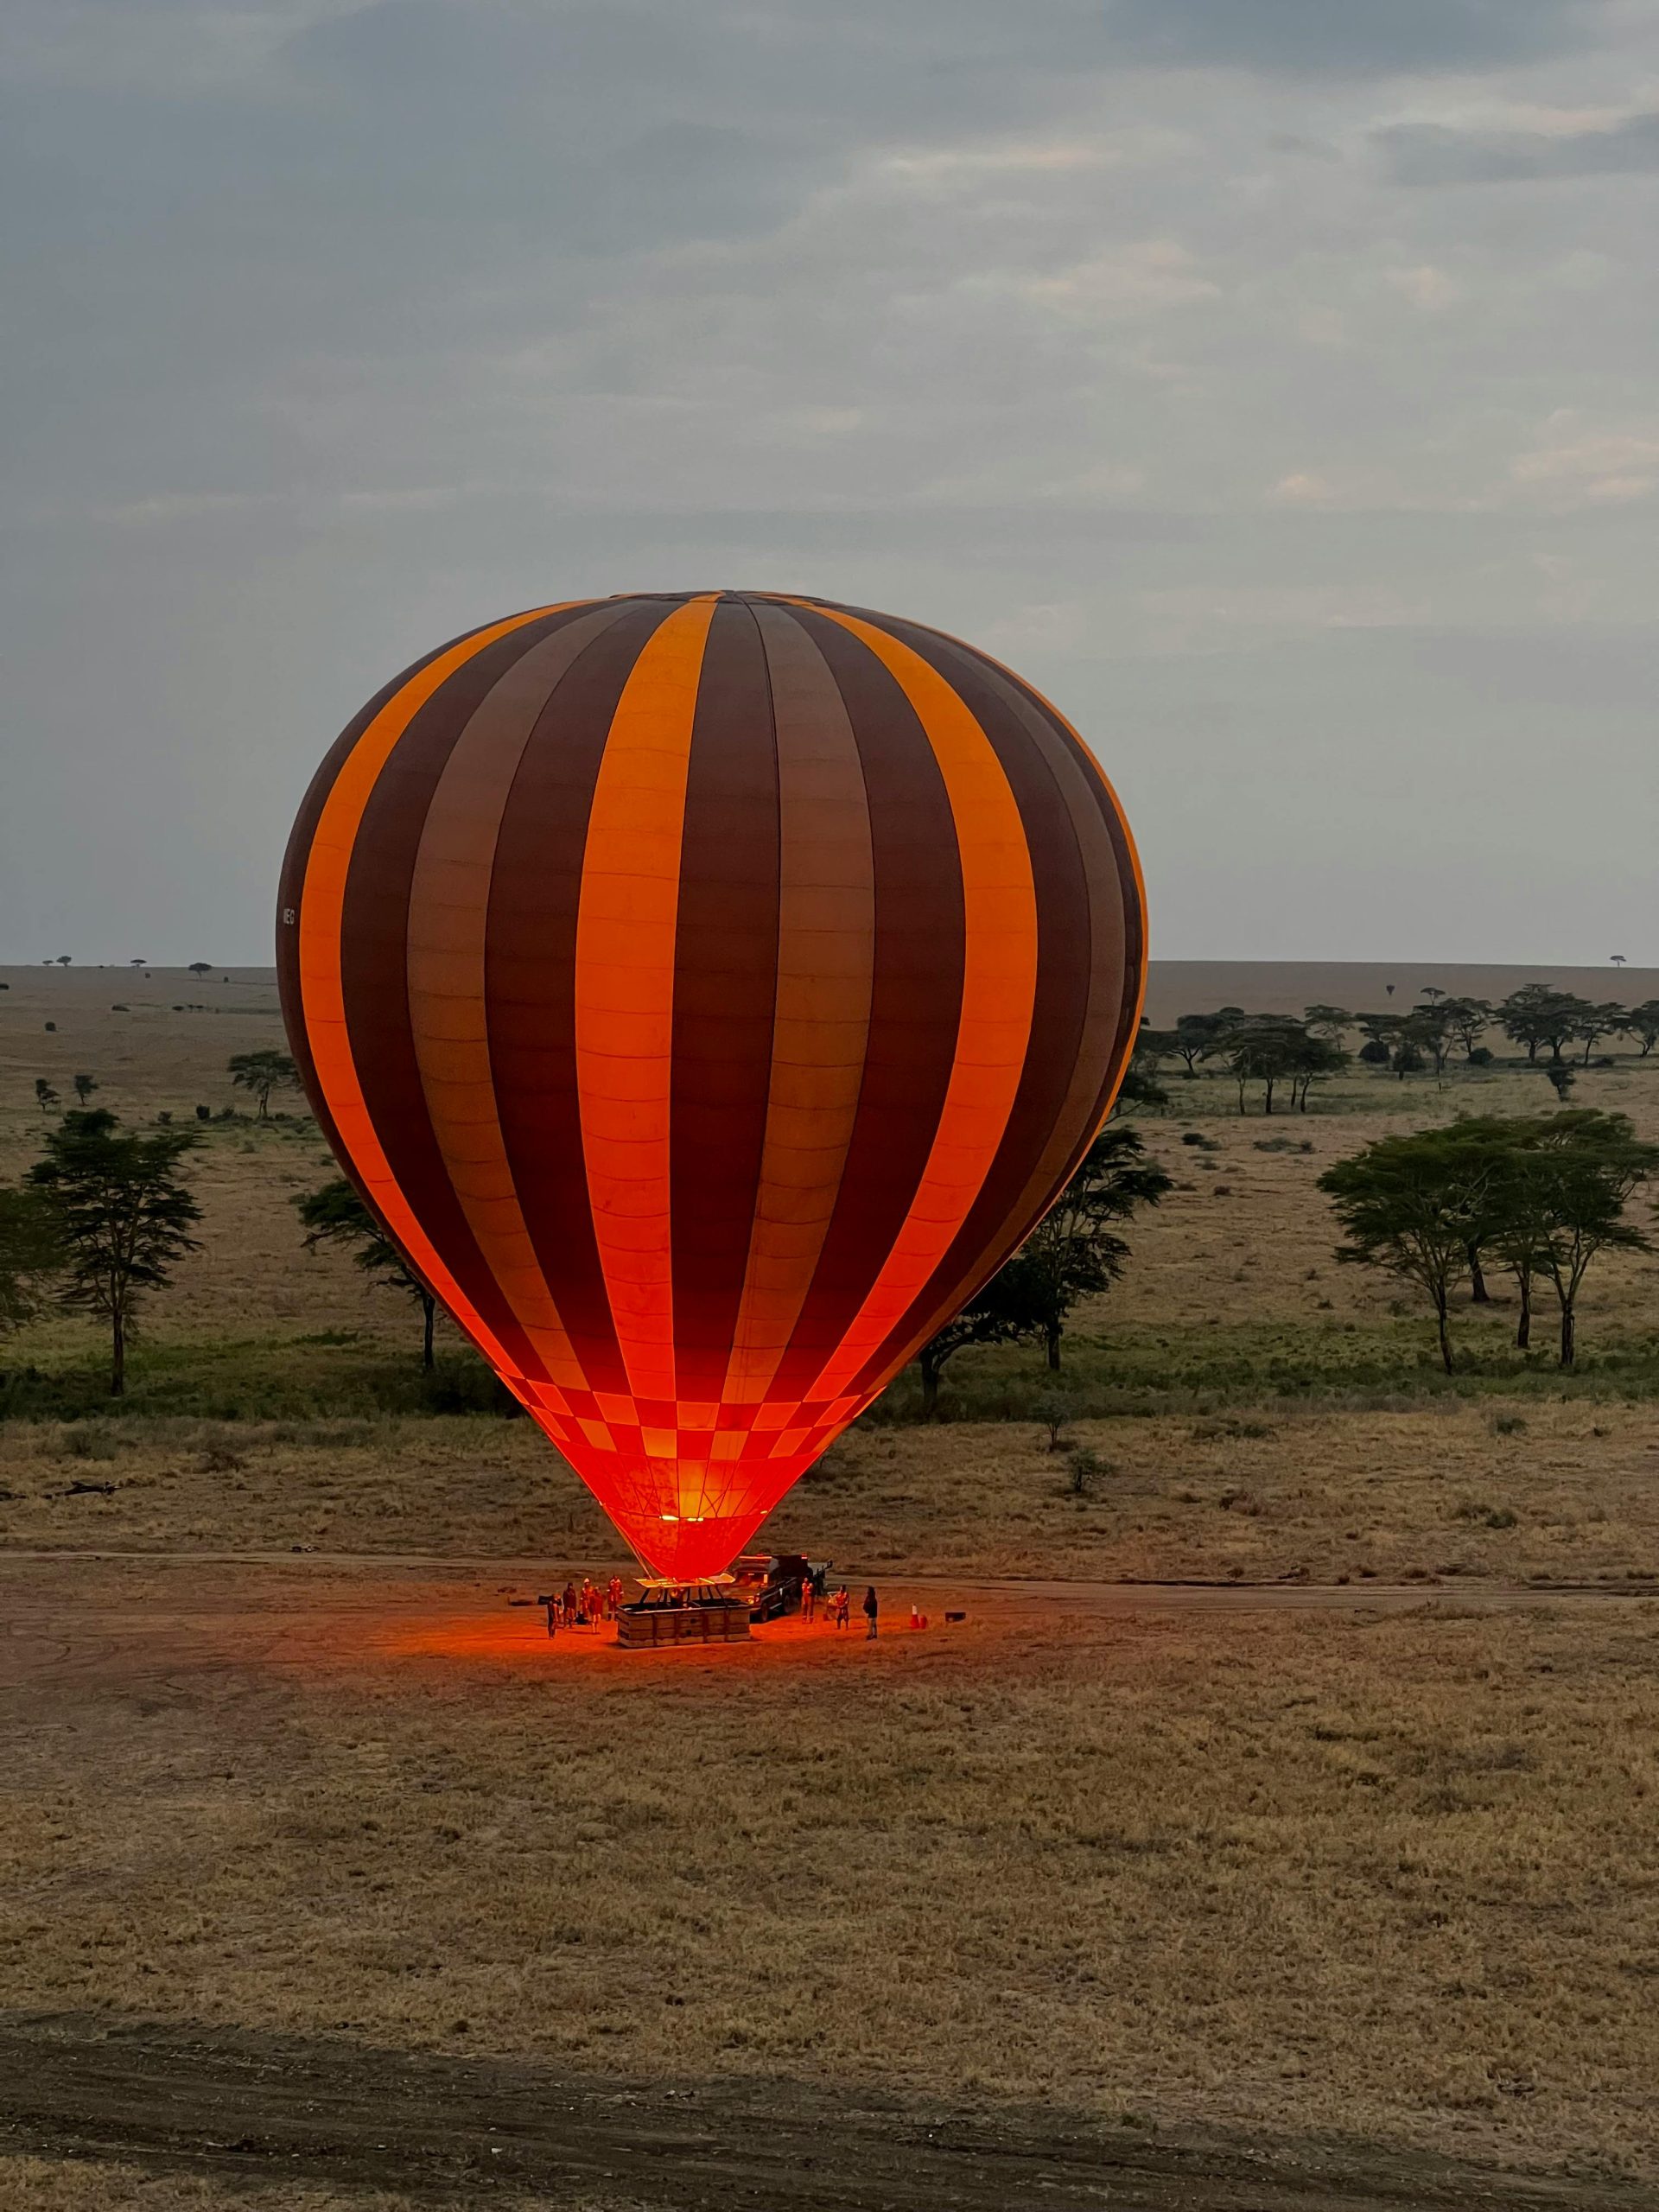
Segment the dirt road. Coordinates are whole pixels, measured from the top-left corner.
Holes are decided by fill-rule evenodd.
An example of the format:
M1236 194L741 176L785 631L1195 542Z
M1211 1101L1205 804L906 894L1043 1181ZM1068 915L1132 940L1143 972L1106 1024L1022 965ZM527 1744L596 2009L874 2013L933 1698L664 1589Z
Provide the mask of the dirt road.
M534 1598L568 1579L564 1562L526 1560L457 1560L420 1555L181 1552L147 1553L0 1552L0 1686L28 1691L92 1681L141 1683L207 1673L351 1669L399 1660L498 1664L539 1670L592 1662L638 1669L665 1659L721 1664L721 1651L650 1656L618 1651L610 1628L549 1637ZM1592 1605L1654 1596L1650 1587L1503 1586L1459 1582L1433 1585L1166 1585L908 1578L880 1580L886 1637L909 1637L912 1603L929 1618L929 1637L964 1637L1040 1616L1103 1620L1145 1615L1340 1611L1374 1616L1427 1608L1458 1611ZM749 1643L726 1648L725 1664L767 1663L861 1642L861 1623L843 1639L821 1618L810 1628L795 1617L766 1624ZM966 1618L947 1625L947 1611Z
M1600 2183L1493 2171L1331 2139L1266 2144L1163 2133L1027 2109L970 2115L887 2094L846 2095L773 2082L652 2083L567 2075L530 2063L385 2051L340 2039L0 2016L0 2148L45 2157L114 2157L164 2172L206 2174L251 2190L278 2177L342 2188L378 2184L441 2203L527 2194L555 2203L582 2191L673 2212L773 2212L784 2202L819 2202L855 2212L1402 2212L1403 2207L1503 2208L1516 2212L1637 2212L1637 2192Z

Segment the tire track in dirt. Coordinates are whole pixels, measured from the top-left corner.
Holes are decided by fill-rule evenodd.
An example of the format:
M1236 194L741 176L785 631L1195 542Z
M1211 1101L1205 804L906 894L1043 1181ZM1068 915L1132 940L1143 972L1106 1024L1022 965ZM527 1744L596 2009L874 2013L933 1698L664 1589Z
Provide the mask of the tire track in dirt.
M658 2212L767 2212L803 2197L844 2212L1404 2212L1416 2207L1471 2212L1638 2212L1638 2192L1609 2183L1493 2170L1332 2139L1264 2142L1125 2128L1031 2107L964 2112L886 2094L840 2092L785 2082L652 2082L571 2075L526 2061L393 2052L335 2039L16 2014L0 2017L0 2147L46 2158L114 2158L165 2172L207 2174L251 2190L279 2179L401 2190L435 2202L541 2192L553 2203L577 2190L614 2190Z

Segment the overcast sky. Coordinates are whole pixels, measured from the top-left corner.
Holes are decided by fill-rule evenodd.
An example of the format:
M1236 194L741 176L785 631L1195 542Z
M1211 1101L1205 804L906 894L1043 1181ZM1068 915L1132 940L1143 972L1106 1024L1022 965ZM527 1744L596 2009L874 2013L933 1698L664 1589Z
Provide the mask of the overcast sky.
M389 674L444 636L527 603L632 588L757 587L844 597L943 626L1010 659L1082 726L1122 794L1147 863L1155 956L1659 961L1654 872L1659 680L1659 10L1651 0L9 0L0 18L1 418L4 427L0 959L268 961L275 867L299 795L336 730Z

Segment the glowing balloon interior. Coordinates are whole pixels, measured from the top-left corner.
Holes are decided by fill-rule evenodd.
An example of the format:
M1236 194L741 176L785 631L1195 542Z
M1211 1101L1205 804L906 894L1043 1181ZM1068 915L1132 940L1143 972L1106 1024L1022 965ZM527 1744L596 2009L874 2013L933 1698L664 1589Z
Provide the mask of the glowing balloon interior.
M1105 1116L1135 1035L1144 975L1143 895L1123 816L1086 746L1040 696L976 650L916 624L786 596L716 594L554 605L491 623L431 653L378 694L341 734L305 797L284 862L276 941L283 1012L314 1109L345 1169L402 1251L655 1572L688 1579L724 1569L791 1484L1019 1245L1066 1181Z

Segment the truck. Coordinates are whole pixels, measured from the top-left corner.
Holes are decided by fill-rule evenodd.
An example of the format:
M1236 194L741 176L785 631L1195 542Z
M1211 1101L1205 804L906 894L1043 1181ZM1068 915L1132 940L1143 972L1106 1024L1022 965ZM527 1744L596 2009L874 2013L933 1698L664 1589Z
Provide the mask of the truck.
M747 1601L752 1622L760 1623L779 1618L800 1607L804 1585L810 1576L820 1588L829 1569L829 1561L810 1561L804 1554L744 1554L734 1562L731 1572L734 1579L734 1594Z

